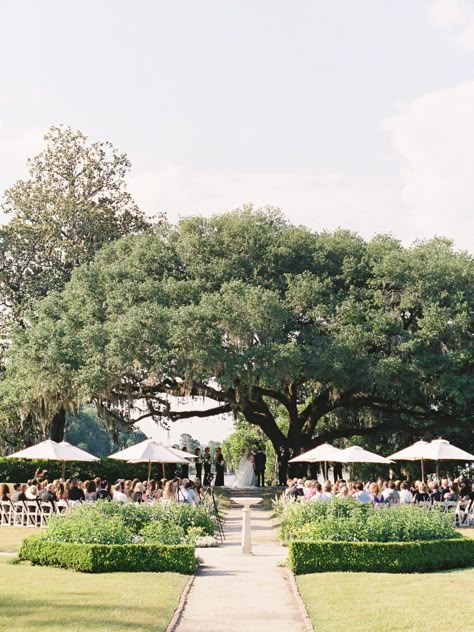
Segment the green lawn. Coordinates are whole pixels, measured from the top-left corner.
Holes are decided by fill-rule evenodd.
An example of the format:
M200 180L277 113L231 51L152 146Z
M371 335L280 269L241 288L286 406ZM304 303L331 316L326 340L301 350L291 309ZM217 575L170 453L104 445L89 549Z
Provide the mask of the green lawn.
M474 569L467 569L425 574L327 573L305 575L297 577L297 583L316 631L317 632L474 632L474 599L470 598L474 584Z
M174 612L188 577L172 573L117 573L90 575L52 568L31 566L27 564L14 565L6 558L0 560L0 574L2 587L0 594L0 630L13 630L17 632L50 631L86 632L131 631L160 631L165 630Z
M35 533L38 533L44 531L44 529L29 528L21 527L4 527L0 529L0 552L14 552L18 551L23 539Z

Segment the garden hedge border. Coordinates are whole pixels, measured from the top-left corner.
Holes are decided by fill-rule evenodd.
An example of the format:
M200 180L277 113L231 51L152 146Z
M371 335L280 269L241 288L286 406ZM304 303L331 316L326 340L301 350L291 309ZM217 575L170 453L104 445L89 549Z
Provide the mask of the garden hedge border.
M24 539L19 552L19 559L28 560L37 565L46 565L60 567L82 572L96 573L109 572L175 572L183 574L192 574L195 570L197 563L194 546L190 545L118 544L85 544L65 543L48 541L42 535L34 535Z
M320 541L289 541L288 546L288 565L295 574L339 571L360 572L409 573L426 572L474 566L474 540L461 536L453 539L410 542L342 542Z

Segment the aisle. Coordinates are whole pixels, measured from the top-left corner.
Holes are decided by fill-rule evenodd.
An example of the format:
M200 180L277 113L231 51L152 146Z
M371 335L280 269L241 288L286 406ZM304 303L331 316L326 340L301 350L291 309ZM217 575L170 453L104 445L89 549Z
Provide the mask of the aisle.
M253 556L242 556L240 552L241 518L241 508L233 505L226 515L225 526L226 540L223 546L213 549L199 549L198 554L204 561L195 578L187 598L183 614L176 628L177 632L294 632L304 631L301 616L284 569L277 566L278 562L286 557L286 550L280 546L271 519L271 511L258 508L252 508Z

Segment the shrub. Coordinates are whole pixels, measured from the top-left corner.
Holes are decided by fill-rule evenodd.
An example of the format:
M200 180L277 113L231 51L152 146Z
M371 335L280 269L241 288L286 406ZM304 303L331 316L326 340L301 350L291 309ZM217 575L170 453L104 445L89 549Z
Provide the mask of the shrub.
M140 535L145 543L159 543L171 545L182 544L186 539L186 534L184 529L181 525L168 521L155 521L150 522L141 530Z
M385 572L402 573L425 572L447 569L474 566L474 540L460 536L445 540L410 542L345 542L295 541L289 542L288 564L295 574L336 571L363 572Z
M421 507L409 505L390 508L375 508L367 504L360 503L352 499L335 498L328 502L290 503L283 509L280 536L287 540L335 541L346 542L406 542L422 540L441 540L455 537L456 533L452 515L433 510L429 511Z
M193 543L195 539L195 531L199 529L199 535L214 535L214 524L207 505L196 507L182 503L158 504L154 506L130 503L124 505L106 501L99 501L92 504L79 505L65 515L51 517L45 538L50 541L96 544L127 544L136 542L151 543L176 544L186 542Z
M129 572L176 572L184 574L191 574L195 569L197 562L193 546L183 545L172 546L153 544L129 544L121 545L99 544L82 544L78 545L68 542L55 542L49 541L42 535L34 535L24 540L20 549L19 556L21 560L28 560L35 564L61 567L78 571L95 573L120 571Z

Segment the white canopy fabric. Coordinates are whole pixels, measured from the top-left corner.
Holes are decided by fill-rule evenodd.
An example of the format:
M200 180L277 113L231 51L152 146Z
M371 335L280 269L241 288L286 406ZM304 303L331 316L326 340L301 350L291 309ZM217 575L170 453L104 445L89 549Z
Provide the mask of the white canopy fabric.
M150 438L140 443L127 448L111 455L107 458L133 462L147 462L170 463L187 463L186 459L176 455L163 445Z
M199 458L195 455L185 451L181 450L178 449L171 446L166 446L169 451L170 451L177 456L178 456L185 459L196 459Z
M474 461L474 455L471 454L451 444L447 440L439 439L433 441L425 446L426 453L424 458L432 460L451 460Z
M71 446L68 447L52 440L46 440L44 441L8 456L7 458L41 459L48 460L70 461L71 460L83 460L76 458L72 458Z
M426 448L429 444L428 442L421 440L416 442L412 445L386 457L392 460L418 460L426 458Z
M365 449L359 446L352 446L343 450L342 449L343 462L348 463L368 463L389 464L393 462L390 459L380 456Z
M345 462L341 457L343 451L327 443L318 446L315 448L293 458L289 461L290 463L301 462Z
M80 461L99 461L100 459L86 451L72 445L65 441L63 441L58 444L66 448L70 454L70 458L65 459L63 460Z

